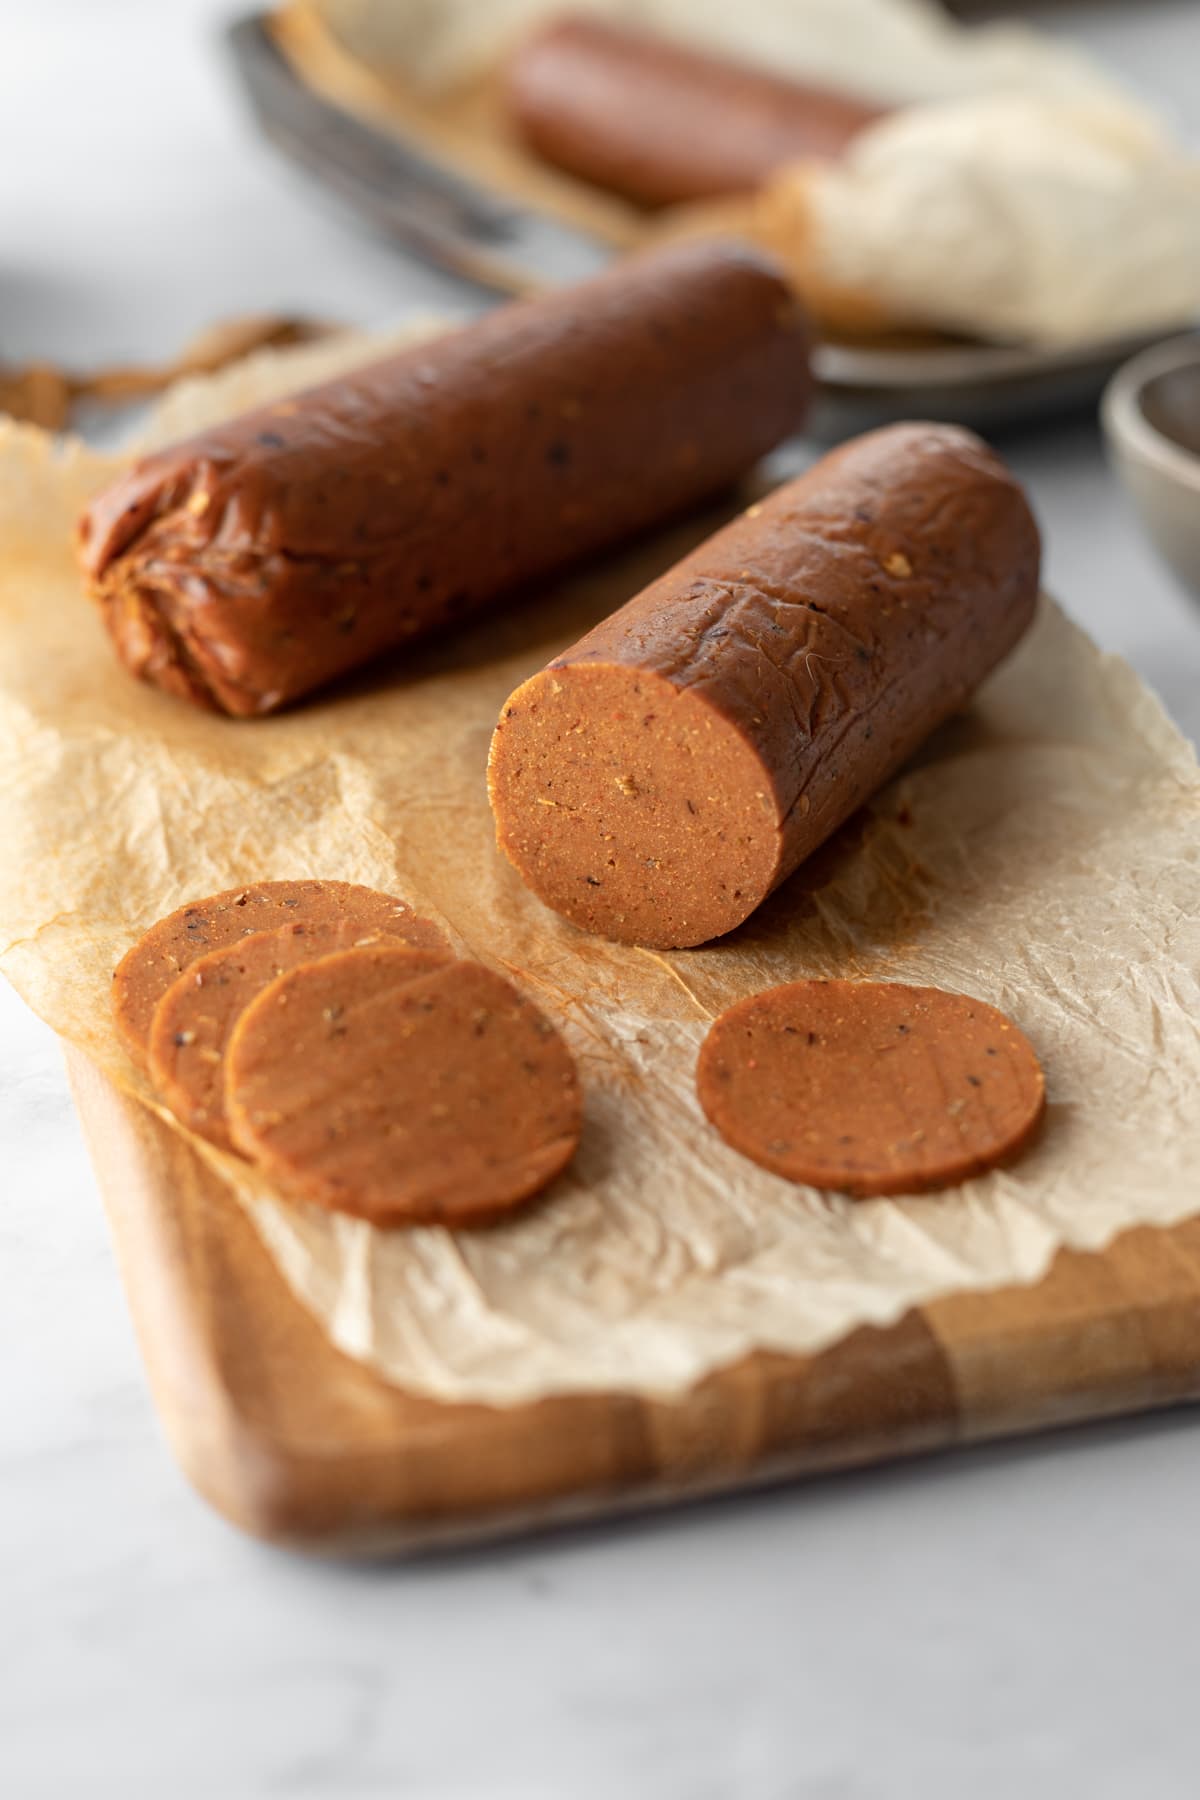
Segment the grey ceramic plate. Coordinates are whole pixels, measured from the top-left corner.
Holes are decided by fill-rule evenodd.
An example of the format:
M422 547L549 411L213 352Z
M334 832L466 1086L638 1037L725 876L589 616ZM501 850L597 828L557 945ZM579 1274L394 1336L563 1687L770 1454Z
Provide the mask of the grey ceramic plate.
M1200 333L1190 333L1140 354L1116 375L1106 391L1102 407L1102 418L1111 456L1154 543L1185 588L1200 600Z
M1153 339L1143 336L1057 351L981 345L957 345L895 350L820 344L814 357L820 392L815 428L819 435L840 437L889 420L918 417L958 422L986 432L1094 407L1114 370Z
M423 145L373 127L315 93L302 81L275 44L260 15L233 24L228 34L234 65L260 128L275 145L346 205L405 249L477 285L508 294L552 282L575 281L599 270L613 255L609 246L440 164ZM1058 352L970 345L909 349L881 349L824 343L814 357L820 392L810 427L813 435L834 440L887 420L918 417L957 422L988 432L1093 407L1117 366L1151 340L1140 338Z

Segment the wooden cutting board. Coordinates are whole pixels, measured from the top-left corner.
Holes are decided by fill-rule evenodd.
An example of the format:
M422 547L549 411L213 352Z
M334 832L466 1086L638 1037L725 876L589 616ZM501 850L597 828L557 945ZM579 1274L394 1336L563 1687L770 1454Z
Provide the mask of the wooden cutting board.
M183 1138L70 1049L69 1072L103 1194L154 1398L176 1457L199 1491L231 1521L262 1538L310 1550L369 1553L500 1534L561 1519L591 1517L972 1441L1200 1398L1200 1218L1169 1230L1135 1229L1100 1254L1062 1253L1037 1286L952 1296L912 1311L891 1329L864 1328L812 1358L758 1353L705 1380L680 1401L659 1404L626 1394L558 1398L508 1409L440 1403L403 1393L336 1351L286 1288L241 1210Z

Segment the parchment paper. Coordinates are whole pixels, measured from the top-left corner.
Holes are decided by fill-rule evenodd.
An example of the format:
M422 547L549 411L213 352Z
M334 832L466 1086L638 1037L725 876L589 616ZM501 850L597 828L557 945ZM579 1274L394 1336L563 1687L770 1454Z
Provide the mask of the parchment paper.
M714 525L710 515L292 715L248 724L215 719L135 684L119 667L77 583L68 538L79 504L113 467L76 444L60 451L36 428L7 426L0 450L0 966L41 1016L150 1102L108 1025L109 971L143 927L187 899L256 877L342 876L392 889L447 925L462 950L515 975L563 1025L582 1063L589 1110L581 1155L540 1206L506 1227L470 1236L429 1229L389 1233L279 1202L242 1164L199 1146L246 1207L288 1282L340 1346L403 1385L439 1396L516 1403L552 1391L612 1388L670 1395L756 1345L805 1353L939 1293L1037 1280L1061 1245L1097 1249L1125 1226L1173 1222L1200 1209L1200 778L1193 755L1129 668L1099 652L1047 601L1032 636L967 715L942 731L916 765L728 941L706 950L659 955L590 940L542 909L495 852L483 778L490 729L511 687ZM692 1090L695 1055L709 1020L731 1000L803 973L893 977L963 989L1005 1008L1031 1037L1047 1068L1050 1108L1042 1138L1014 1168L923 1199L853 1203L769 1177L725 1147L703 1121ZM172 397L165 417L177 431L362 355L361 341L271 357Z
M574 0L568 8L562 0L285 0L280 13L311 16L370 69L433 95L477 78L526 34L565 11L593 13L690 43L718 56L737 57L779 73L897 104L1002 91L1112 100L1119 91L1117 81L1082 50L1023 23L1009 20L964 28L935 0L737 0Z

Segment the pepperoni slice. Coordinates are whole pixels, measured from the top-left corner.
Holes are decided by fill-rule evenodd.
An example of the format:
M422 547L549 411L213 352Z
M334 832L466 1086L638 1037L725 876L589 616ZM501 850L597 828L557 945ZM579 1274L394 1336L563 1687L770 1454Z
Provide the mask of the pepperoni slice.
M963 1180L1014 1157L1034 1135L1045 1106L1044 1078L1034 1050L1019 1029L999 1011L978 999L933 988L891 984L807 980L773 988L732 1006L715 1021L702 1045L697 1074L698 1096L708 1118L731 1146L765 1168L794 1181L862 1196L926 1191Z
M366 1218L377 1224L436 1223L459 1226L495 1221L541 1190L571 1160L581 1132L581 1094L573 1058L553 1024L508 982L477 963L453 962L413 980L412 951L380 946L349 950L297 968L270 984L244 1012L232 1035L226 1059L226 1107L233 1142L291 1196Z

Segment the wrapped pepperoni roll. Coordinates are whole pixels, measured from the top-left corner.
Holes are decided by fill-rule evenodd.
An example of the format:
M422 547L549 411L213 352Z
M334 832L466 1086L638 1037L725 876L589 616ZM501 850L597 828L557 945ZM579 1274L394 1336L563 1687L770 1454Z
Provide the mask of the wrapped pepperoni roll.
M883 111L844 93L808 86L676 44L660 36L599 18L570 17L552 22L521 45L508 62L505 85L507 108L520 137L544 161L645 207L659 207L753 191L782 166L798 161L838 157L856 134Z
M1022 490L1003 464L971 433L948 426L909 424L879 430L844 445L716 534L511 695L493 737L489 776L499 844L537 896L578 925L607 937L654 947L696 946L732 930L902 764L934 728L960 707L1027 628L1035 612L1040 562L1039 532Z
M283 402L269 405L142 460L88 506L79 529L82 570L122 660L135 675L197 704L242 717L269 713L382 654L454 623L513 590L697 504L732 482L801 423L809 390L805 325L786 284L771 262L744 245L711 242L678 246L631 259L588 283L501 308L471 326Z

